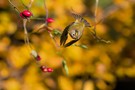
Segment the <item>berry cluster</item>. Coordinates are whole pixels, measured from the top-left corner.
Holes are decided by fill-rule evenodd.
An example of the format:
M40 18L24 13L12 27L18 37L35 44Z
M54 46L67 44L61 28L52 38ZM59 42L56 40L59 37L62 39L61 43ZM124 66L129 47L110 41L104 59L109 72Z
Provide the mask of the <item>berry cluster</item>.
M32 49L31 54L35 59L36 61L40 61L41 59L41 58L35 50L33 50ZM41 65L40 68L42 72L53 72L53 69L51 68L49 68L45 66Z
M53 69L52 68L48 68L45 66L41 66L40 69L44 72L53 72Z
M30 8L32 4L32 2L35 0L30 0L30 1L29 5L26 5L22 2L24 6L25 8L26 6L26 9L22 11L19 10L11 1L12 0L8 0L9 2L19 14L20 16L23 20L24 36L25 34L24 41L26 45L28 45L31 51L31 55L33 56L35 60L39 62L40 60L41 62L41 58L40 55L36 52L37 51L32 49L34 48L32 48L30 43L29 38L28 32L26 27L28 19L30 22L32 15L33 17L32 11L31 13ZM51 35L52 28L51 30L49 26L48 28L48 24L54 22L54 19L46 17L44 20L45 20L45 24L41 25L44 26L40 28L44 28L45 27L47 31L48 31L50 36L53 37L52 33ZM53 69L45 66L43 65L41 65L39 66L42 72L53 72ZM46 16L48 16L47 14Z

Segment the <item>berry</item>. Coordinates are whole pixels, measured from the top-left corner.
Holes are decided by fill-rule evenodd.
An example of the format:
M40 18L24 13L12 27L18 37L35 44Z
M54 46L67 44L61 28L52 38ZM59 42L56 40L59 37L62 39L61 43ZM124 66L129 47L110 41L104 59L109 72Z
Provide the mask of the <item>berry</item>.
M36 60L39 61L41 60L41 57L38 55L37 54Z
M22 18L28 18L32 16L32 13L30 11L26 10L25 10L21 12L20 15Z
M45 66L41 66L40 69L44 72L53 72L53 69L52 68L48 68Z
M47 23L51 23L55 21L54 20L53 18L47 18L46 22L47 20Z
M45 68L41 71L46 72L47 72L47 68Z
M53 72L53 69L51 68L47 68L47 72Z
M41 58L35 50L33 50L32 49L31 54L38 62L39 60L40 62Z
M47 72L47 70L46 66L41 66L40 68L43 72Z
M46 66L41 66L40 69L42 69L46 68Z

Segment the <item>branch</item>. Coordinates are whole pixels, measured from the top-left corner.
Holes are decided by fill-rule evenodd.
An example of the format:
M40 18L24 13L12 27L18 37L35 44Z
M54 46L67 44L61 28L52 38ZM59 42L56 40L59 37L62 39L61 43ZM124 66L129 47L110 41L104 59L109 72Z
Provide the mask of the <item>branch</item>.
M22 3L25 8L29 10L31 7L34 0L30 0L29 4L27 5L24 4L23 0L21 0Z
M97 22L96 17L97 17L97 13L98 5L99 0L96 0L95 9L95 15L94 13L95 17L95 22Z
M45 0L44 1L44 6L46 14L45 23L47 26L48 22L46 21L48 17L48 8L46 6Z
M16 11L17 12L20 14L20 12L18 8L10 1L12 0L8 0L9 2Z
M96 40L109 44L107 43L111 43L111 42L103 39L98 36L97 37L96 30L96 25L103 21L104 18L101 19L101 20L97 22L97 12L99 0L96 0L95 7L95 11L94 15L95 19L95 22L92 29L92 27L89 27L90 30L93 30L89 32L92 34L91 35L95 38L93 39L98 39Z
M30 46L29 38L26 26L28 20L27 19L23 19L23 24L25 37L24 38L25 44L29 46L30 48L31 50L32 48L31 44Z

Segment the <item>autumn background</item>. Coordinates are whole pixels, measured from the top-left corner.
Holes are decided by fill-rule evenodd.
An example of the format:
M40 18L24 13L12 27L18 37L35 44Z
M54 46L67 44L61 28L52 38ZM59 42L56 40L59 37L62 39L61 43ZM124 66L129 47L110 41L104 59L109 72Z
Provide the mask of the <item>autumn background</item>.
M104 18L103 22L99 23L96 30L98 36L102 37L103 39L110 40L112 44L106 44L102 42L97 42L91 35L88 29L86 27L81 39L75 44L79 45L85 45L85 48L76 46L74 45L67 48L62 48L58 49L46 31L38 33L31 35L30 40L33 46L39 53L42 59L39 64L49 66L55 70L51 73L45 73L40 70L37 64L35 59L31 56L28 47L24 43L24 36L22 20L12 7L8 2L8 0L0 0L0 90L115 90L134 90L135 76L135 25L135 0L99 0L98 12L97 16L97 20L100 20L103 16ZM94 22L95 0L45 0L47 7L49 11L49 17L54 18L54 22L48 25L51 27L62 32L67 25L74 21L74 18L69 14L72 9L77 13L81 14L86 19L90 22L91 26ZM41 17L45 17L46 13L44 7L44 0L35 0L30 10L32 11L33 15L37 18ZM44 20L31 20L27 26L28 31L31 32L41 24L44 23ZM69 71L69 75L67 76L62 66L62 61L64 58L67 64ZM20 0L12 0L15 5L22 11L24 8ZM27 4L30 0L22 0ZM60 39L58 35L56 38L58 43ZM55 31L54 34L58 34ZM62 59L61 55L64 57Z

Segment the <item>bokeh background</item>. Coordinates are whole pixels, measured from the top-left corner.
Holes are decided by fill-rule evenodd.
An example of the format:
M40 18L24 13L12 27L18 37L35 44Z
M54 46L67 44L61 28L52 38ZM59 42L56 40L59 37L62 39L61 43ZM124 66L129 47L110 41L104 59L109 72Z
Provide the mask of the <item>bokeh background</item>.
M31 57L30 52L28 48L24 43L24 36L22 20L12 7L8 2L8 0L0 0L0 90L135 90L134 86L135 80L135 0L99 0L98 12L97 16L97 20L100 20L103 16L104 18L103 22L99 23L96 30L98 35L103 38L112 42L111 44L106 44L101 42L97 42L91 35L88 29L86 28L81 39L75 44L81 45L85 45L89 48L85 49L80 47L75 46L71 46L67 48L63 48L57 49L55 45L47 32L38 33L31 35L30 40L33 46L39 53L42 59L40 63L41 65L45 65L54 69L54 72L50 73L43 73L39 68L35 60ZM62 32L65 27L69 24L74 21L74 18L70 15L70 11L74 10L75 12L80 14L92 24L94 23L95 0L46 0L46 4L49 11L49 17L54 18L55 21L51 24L49 26ZM34 2L32 5L31 10L35 18L36 17L45 17L46 13L44 7L44 0L34 0ZM44 20L31 20L27 26L28 31L32 32L35 28L44 23ZM67 77L61 63L63 59L60 54L61 53L67 63L69 71L69 75ZM13 2L21 11L25 9L22 4L20 0L12 0ZM24 3L28 4L29 0L24 0ZM59 44L59 37L57 37L57 41Z

